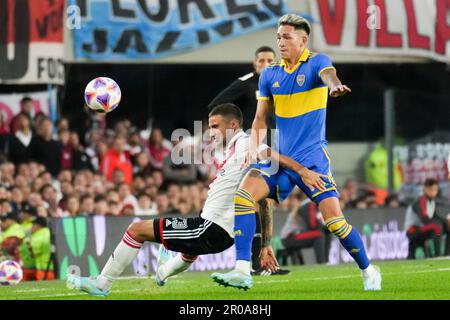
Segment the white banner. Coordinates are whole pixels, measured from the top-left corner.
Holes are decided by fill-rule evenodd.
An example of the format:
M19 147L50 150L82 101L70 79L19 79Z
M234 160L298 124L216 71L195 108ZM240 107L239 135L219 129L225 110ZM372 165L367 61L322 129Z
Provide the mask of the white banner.
M21 99L25 97L29 97L33 100L34 108L34 113L42 112L49 117L50 113L50 109L51 101L56 101L56 90L52 89L51 91L46 91L26 93L0 94L0 111L3 115L6 122L9 125L11 118L15 115L20 112L20 103Z
M312 46L315 50L329 52L372 55L377 54L385 55L425 57L443 62L450 63L450 22L447 18L450 13L450 0L310 0L309 0L312 16L314 20L312 35Z
M63 16L65 0L40 1L36 0L0 0L0 84L64 84L64 71L63 58L64 54L63 23Z

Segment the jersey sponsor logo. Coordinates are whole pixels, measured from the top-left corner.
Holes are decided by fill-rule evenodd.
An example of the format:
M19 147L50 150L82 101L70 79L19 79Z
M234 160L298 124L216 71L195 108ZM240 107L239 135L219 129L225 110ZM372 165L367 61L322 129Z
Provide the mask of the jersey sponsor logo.
M170 225L172 225L172 228L175 229L179 230L181 229L185 229L188 227L187 224L187 219L185 218L172 218L172 220L166 220L166 227Z
M296 79L297 83L299 86L303 86L305 82L305 78L306 78L304 74L300 74L302 75L298 75Z
M274 88L280 88L280 86L278 81L277 81L271 86Z

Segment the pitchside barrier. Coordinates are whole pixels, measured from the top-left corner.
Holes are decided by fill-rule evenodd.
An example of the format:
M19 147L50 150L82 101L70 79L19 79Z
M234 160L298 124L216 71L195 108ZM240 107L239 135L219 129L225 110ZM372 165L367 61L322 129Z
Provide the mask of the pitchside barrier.
M144 219L151 219L151 216L129 217L131 216L117 217L91 216L93 217L83 217L52 219L51 224L56 250L55 257L59 278L66 279L68 272L88 276L94 276L98 274L119 242L130 223ZM407 257L408 249L408 240L403 229L406 208L393 209L345 210L347 219L361 234L370 258L374 260L388 260L403 259ZM132 265L125 270L124 276L144 276L154 274L159 244L145 243ZM234 268L235 257L234 246L221 253L200 256L189 271L208 271ZM340 245L339 240L333 237L330 247L329 258L329 264L347 263L353 260ZM288 212L274 212L274 237L279 236L282 227L287 218ZM315 258L312 249L303 249L304 262L308 264L315 263Z

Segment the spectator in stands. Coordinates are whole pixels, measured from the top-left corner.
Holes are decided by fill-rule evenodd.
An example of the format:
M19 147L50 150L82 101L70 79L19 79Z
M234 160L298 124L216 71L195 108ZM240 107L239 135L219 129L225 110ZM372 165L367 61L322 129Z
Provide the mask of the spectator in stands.
M15 211L17 212L21 206L23 201L24 201L24 195L22 189L19 187L14 185L14 186L11 187L10 196L10 200L9 202L11 206L11 211Z
M125 151L126 139L122 136L118 135L114 138L113 147L107 151L100 163L100 168L101 172L105 175L108 181L112 181L112 175L114 170L117 169L121 170L123 172L125 181L128 185L132 185L132 180L133 168L129 156Z
M41 188L40 193L44 201L45 202L44 207L48 208L48 213L49 213L51 217L61 217L62 213L62 211L60 207L59 209L58 202L58 194L55 188L50 184L46 184Z
M152 175L152 168L150 163L150 159L147 153L143 152L141 152L136 155L135 160L136 158L134 169L135 174L141 175L144 178Z
M40 127L37 128L38 139L36 139L36 157L39 162L43 164L50 173L55 177L57 176L60 170L61 166L61 148L60 143L52 138L53 126L52 121L48 118L44 118L41 122Z
M134 165L136 158L136 156L144 151L144 144L141 138L139 131L138 131L134 128L133 127L129 133L127 148L131 159Z
M328 256L330 241L329 233L323 223L323 220L316 203L312 202L308 199L306 199L301 202L299 207L294 208L289 215L282 229L281 234L282 242L286 250L290 251L295 250L299 250L313 246L317 263L326 263L328 260Z
M113 171L112 176L112 183L116 186L120 185L124 183L126 183L125 180L125 175L124 171L119 168L115 168Z
M16 117L16 129L10 138L9 147L9 159L16 165L28 162L36 158L37 147L36 144L36 135L32 132L31 127L30 119L28 114L21 112Z
M21 99L20 104L20 110L19 114L23 113L27 115L30 120L30 125L35 116L35 113L33 101L30 97L25 97ZM16 115L11 119L10 126L10 130L12 134L16 134L15 133L18 129L19 124L18 115Z
M134 175L132 189L134 194L139 194L145 189L146 185L144 178L140 175Z
M109 214L110 212L109 213L108 203L105 196L101 195L97 195L94 200L94 215L96 215L105 216Z
M95 208L95 204L94 199L92 195L88 193L84 194L80 197L80 214L86 216L90 216L94 214Z
M135 196L132 194L130 186L125 183L123 183L118 186L119 203L120 207L120 211L124 210L124 208L128 206L128 207L131 206L133 210L133 212L137 212L139 209L139 205L137 200Z
M7 162L0 165L0 173L1 183L4 185L9 187L15 184L15 176L14 178L16 166L12 163L11 162Z
M151 176L153 179L153 183L156 187L161 188L163 184L164 180L163 175L161 171L153 171L151 175Z
M447 217L447 212L444 206L449 202L439 197L439 185L437 180L429 178L424 183L423 195L414 201L407 209L405 221L405 228L409 241L409 248L408 259L415 259L415 254L416 250L419 246L423 247L428 251L425 245L425 241L432 240L434 245L434 256L440 256L441 250L441 237L443 232L448 232L449 219ZM446 251L448 251L448 240L447 242ZM447 233L447 240L449 234Z
M58 130L58 137L59 141L61 144L61 169L65 169L70 170L73 168L73 155L74 151L72 146L69 142L70 138L70 132L68 129L62 128Z
M364 201L363 199L366 194L364 191L360 189L359 184L355 179L348 179L345 183L342 188L346 194L346 198L347 203L346 206L350 208L355 208L358 202Z
M127 204L123 206L119 213L120 216L133 216L137 214L132 204Z
M0 216L6 216L8 213L13 211L13 209L9 200L7 199L0 199ZM18 210L16 210L13 212L18 212Z
M0 112L0 155L2 155L2 156L6 154L7 148L9 141L9 129L6 123L5 116L4 112Z
M153 128L150 135L149 142L149 158L151 167L156 170L162 170L163 168L164 159L170 154L170 148L168 147L172 144L170 142L164 139L162 132L159 128Z
M63 212L62 216L65 217L74 217L79 215L80 213L80 205L78 196L74 194L70 194L67 198L67 207L65 211Z
M141 192L138 196L138 202L139 206L137 212L136 210L136 215L155 215L159 212L157 212L157 207L155 203L152 203L151 198L147 193L143 192Z
M70 131L70 138L69 143L71 146L73 150L73 166L72 166L74 170L82 170L86 169L91 171L95 170L92 163L90 156L86 152L84 148L80 143L79 138L79 136L77 132L72 131L71 133Z
M156 195L156 200L158 215L163 215L173 213L172 210L169 210L169 200L168 195L162 192L159 192L157 196Z
M396 194L391 194L387 196L385 200L385 206L389 208L398 208L400 207L400 203L398 199L398 195Z

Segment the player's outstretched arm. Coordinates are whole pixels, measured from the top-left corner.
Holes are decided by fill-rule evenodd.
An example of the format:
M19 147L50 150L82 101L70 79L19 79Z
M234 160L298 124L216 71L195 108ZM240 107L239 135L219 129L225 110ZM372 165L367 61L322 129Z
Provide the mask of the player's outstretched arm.
M322 192L325 188L325 182L322 178L327 178L327 176L322 174L317 173L305 167L299 163L289 157L280 154L274 150L267 146L264 148L260 148L258 154L260 158L273 161L277 161L281 166L296 172L300 175L304 183L312 190L316 188Z
M320 73L320 76L324 84L326 84L330 90L330 93L329 93L331 97L338 97L343 95L347 93L347 92L351 92L351 89L345 85L343 85L337 76L336 71L335 69L326 69Z

